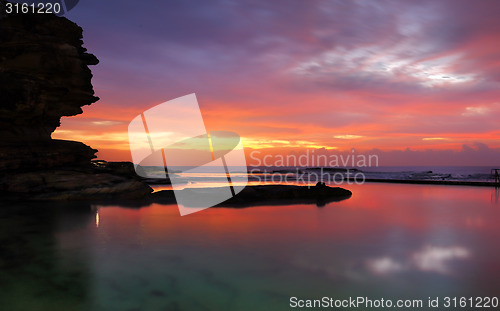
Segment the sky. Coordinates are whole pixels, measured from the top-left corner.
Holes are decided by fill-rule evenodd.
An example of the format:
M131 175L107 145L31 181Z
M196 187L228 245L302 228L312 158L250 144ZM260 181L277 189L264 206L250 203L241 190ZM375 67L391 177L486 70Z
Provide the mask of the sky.
M241 136L246 153L259 150L262 155L319 150L332 154L352 151L380 155L380 165L500 165L500 1L326 1L304 0L270 1L180 1L84 0L65 16L84 28L84 46L99 58L100 64L92 67L94 88L101 101L85 107L82 115L64 118L52 138L80 140L99 150L99 158L109 160L130 160L127 128L130 121L142 112L160 103L196 92L207 131L234 131Z

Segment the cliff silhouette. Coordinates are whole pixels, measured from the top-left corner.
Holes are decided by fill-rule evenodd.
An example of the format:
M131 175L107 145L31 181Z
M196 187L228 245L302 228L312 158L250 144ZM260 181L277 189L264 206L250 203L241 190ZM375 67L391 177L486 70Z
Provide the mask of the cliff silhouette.
M98 59L83 47L82 28L64 17L58 17L52 14L5 14L5 0L0 0L0 192L3 198L26 199L36 199L77 200L81 199L138 198L146 196L152 192L151 188L137 178L131 169L129 174L124 174L122 164L120 173L96 167L90 162L98 151L80 142L52 139L51 134L60 124L61 117L82 114L82 106L94 104L99 98L95 96L91 81L92 75L89 66L98 64Z

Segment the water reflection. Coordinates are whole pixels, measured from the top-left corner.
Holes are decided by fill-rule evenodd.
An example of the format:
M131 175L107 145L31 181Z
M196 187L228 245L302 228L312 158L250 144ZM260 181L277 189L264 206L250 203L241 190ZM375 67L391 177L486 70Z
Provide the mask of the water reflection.
M500 193L500 187L495 187L493 191L492 190L491 198L491 202L496 205L498 205Z
M424 272L431 272L441 274L456 274L457 272L452 270L451 265L455 260L464 260L470 258L470 253L466 248L458 246L445 247L433 246L427 246L408 256L405 261L399 262L396 260L389 257L376 258L367 262L368 269L376 274L384 274L397 273L410 270L418 270Z
M86 253L81 251L85 243L80 239L67 239L70 235L85 228L87 223L92 219L93 215L89 205L83 204L61 205L37 204L13 205L1 204L0 209L0 286L2 290L0 294L0 305L3 310L88 310L88 302L89 288L91 274Z
M0 303L7 310L288 310L290 295L306 298L365 296L375 298L422 298L441 296L478 296L497 295L500 287L500 249L496 247L500 234L500 209L491 207L491 188L414 185L365 184L346 187L354 193L349 200L328 204L319 210L315 205L259 206L243 209L213 208L181 218L176 206L154 204L141 208L125 208L118 206L77 206L6 208L0 210L2 270L0 287L8 289L0 294Z

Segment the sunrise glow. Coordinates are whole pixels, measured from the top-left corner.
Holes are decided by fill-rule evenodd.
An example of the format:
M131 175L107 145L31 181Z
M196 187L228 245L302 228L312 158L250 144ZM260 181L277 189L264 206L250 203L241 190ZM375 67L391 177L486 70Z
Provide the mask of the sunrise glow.
M499 45L500 23L490 1L488 6L466 1L450 6L434 1L420 3L404 2L380 7L376 2L348 2L339 7L335 3L303 1L291 12L281 4L233 6L229 3L210 9L203 3L195 7L181 6L174 13L167 9L162 24L137 16L125 23L113 23L116 17L104 8L93 10L95 19L107 19L110 27L97 29L85 16L85 10L71 12L69 17L83 25L86 47L102 61L92 69L94 74L93 84L100 101L84 109L84 115L62 119L62 126L53 134L53 138L81 140L99 150L98 157L110 160L130 160L127 132L128 123L139 113L165 101L196 92L207 131L226 130L237 132L243 139L245 149L267 149L270 153L285 152L290 149L320 149L344 151L354 148L363 151L376 150L387 153L385 163L389 164L406 150L429 154L420 164L445 164L450 152L457 154L454 165L470 165L478 162L494 162L500 155ZM246 19L232 19L245 13ZM227 22L232 27L219 27Z

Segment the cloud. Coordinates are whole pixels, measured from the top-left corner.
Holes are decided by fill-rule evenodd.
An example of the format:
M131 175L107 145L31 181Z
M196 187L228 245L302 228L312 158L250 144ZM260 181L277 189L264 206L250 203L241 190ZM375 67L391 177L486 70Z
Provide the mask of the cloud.
M305 141L320 146L351 148L346 143L355 140L357 148L368 149L401 150L407 147L422 150L431 143L434 148L451 150L440 155L456 154L453 150L478 142L485 143L493 149L500 147L498 124L500 109L495 105L500 95L500 47L497 43L500 32L500 20L496 17L500 7L499 1L482 1L478 3L458 0L432 1L355 1L343 2L290 0L286 4L270 1L169 1L146 5L130 0L122 0L119 7L96 0L87 0L66 16L83 26L85 46L102 61L93 68L93 84L101 101L91 106L79 120L89 118L87 126L73 121L63 121L63 127L85 131L91 137L109 126L114 131L119 131L127 122L140 112L161 102L195 92L198 96L207 127L212 130L233 130L250 141ZM440 157L433 159L424 152L427 163L441 163ZM94 147L101 149L108 146L101 142Z
M350 140L362 138L364 136L358 135L352 135L348 134L346 135L338 135L334 136L334 138L339 139L345 139Z
M124 122L120 121L103 120L99 121L94 121L90 122L94 125L101 126L109 126L123 124L123 123Z
M448 140L447 138L439 137L426 137L421 139L424 141L439 141Z
M500 112L500 103L494 103L490 105L478 106L473 106L465 107L465 111L462 114L462 116L469 117L480 116L484 116L489 115Z

